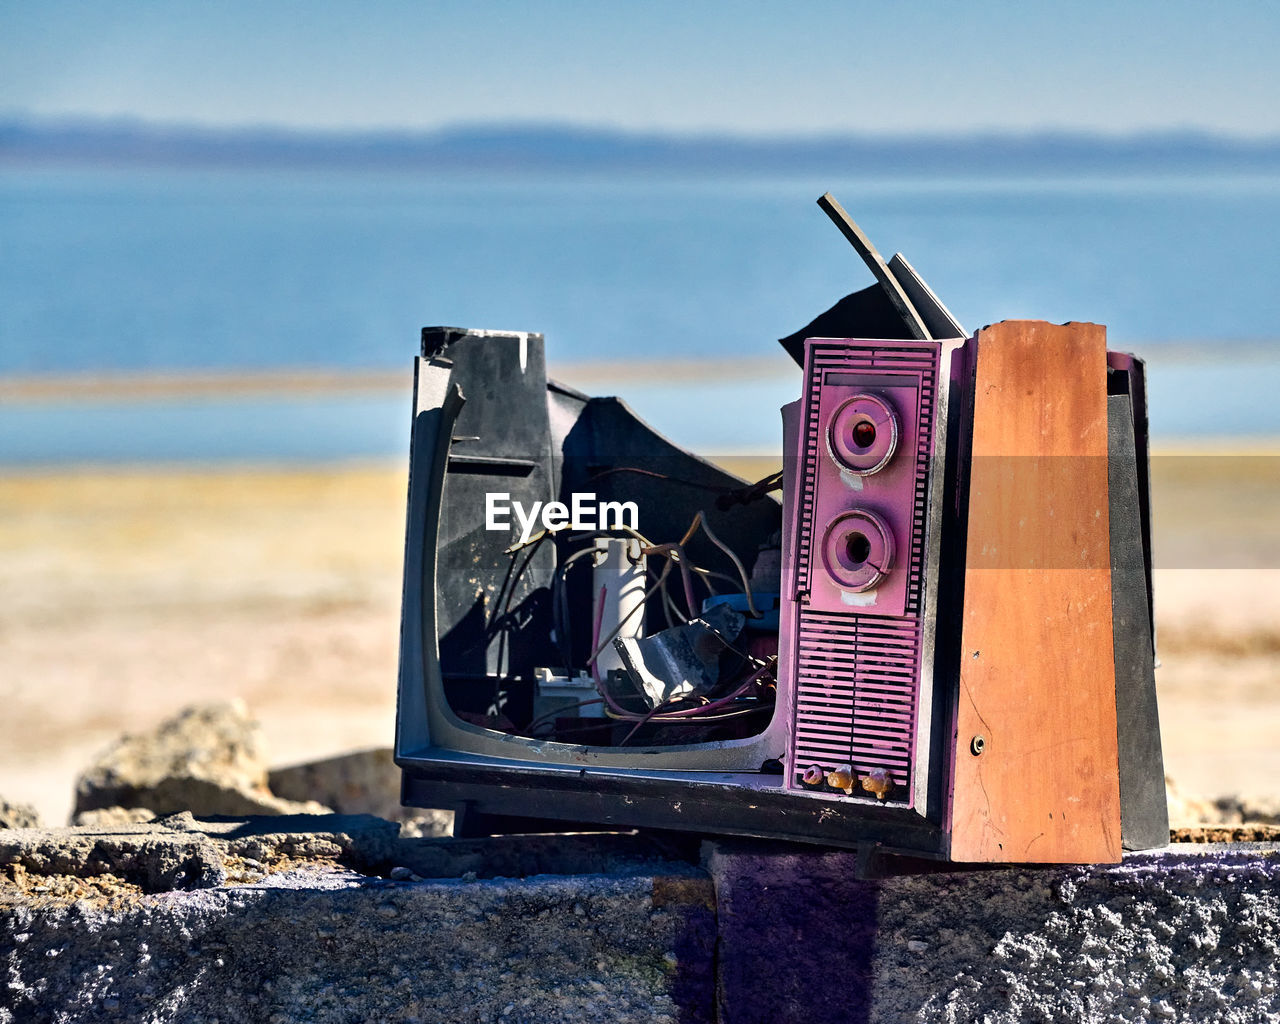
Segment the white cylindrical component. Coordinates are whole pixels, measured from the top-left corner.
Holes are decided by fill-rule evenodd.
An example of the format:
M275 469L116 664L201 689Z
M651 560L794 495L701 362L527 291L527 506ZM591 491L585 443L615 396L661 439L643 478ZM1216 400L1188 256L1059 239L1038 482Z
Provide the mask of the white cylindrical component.
M638 638L643 636L644 621L643 599L646 587L646 571L645 556L640 552L641 542L633 538L597 538L596 543L597 553L593 570L592 607L592 624L597 614L601 614L599 637L602 643L622 623L616 637ZM598 675L603 678L610 669L621 669L622 663L611 639L597 658ZM604 592L601 612L601 588Z

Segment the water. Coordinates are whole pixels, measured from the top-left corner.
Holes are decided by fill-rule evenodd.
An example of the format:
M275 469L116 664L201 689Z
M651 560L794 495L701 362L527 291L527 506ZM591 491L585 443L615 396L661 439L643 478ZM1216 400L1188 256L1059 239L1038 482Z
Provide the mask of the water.
M424 323L543 331L552 363L673 356L756 356L871 276L812 200L830 188L886 254L901 250L969 329L1004 318L1087 319L1108 324L1113 347L1139 348L1152 362L1155 433L1177 433L1185 401L1210 402L1210 433L1280 433L1273 397L1280 382L1269 347L1279 331L1280 177L981 181L785 180L696 181L530 180L521 177L421 180L407 175L180 171L0 170L0 375L289 367L406 368ZM208 399L192 402L10 404L0 410L0 462L215 458L315 458L402 454L406 399L396 394ZM619 381L619 391L674 438L704 448L769 446L776 434L776 406L794 387L785 373L780 379L694 389ZM1253 346L1242 371L1221 363L1243 343ZM741 423L740 408L764 410Z

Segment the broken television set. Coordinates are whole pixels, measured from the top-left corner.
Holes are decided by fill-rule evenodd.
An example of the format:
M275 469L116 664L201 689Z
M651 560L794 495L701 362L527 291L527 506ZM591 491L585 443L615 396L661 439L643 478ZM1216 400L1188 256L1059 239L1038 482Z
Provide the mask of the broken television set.
M1060 728L1089 730L1090 768L1044 766L1046 799L1098 801L1117 827L1054 826L1061 840L1020 858L1009 840L1039 806L973 807L974 794L996 792L992 773L1028 770L1016 741L1059 726L1040 720L965 738L971 708L961 694L970 502L976 378L1000 370L1000 345L1026 343L1017 330L969 336L900 255L886 263L833 199L820 200L877 278L780 343L803 369L801 394L779 414L778 469L745 479L664 439L617 397L591 397L547 378L542 335L439 327L424 329L415 371L396 748L406 805L453 808L462 834L589 826L642 827L790 839L968 860L1104 860L1126 849L1162 845L1168 838L1154 689L1144 379L1140 360L1105 351L1091 333L1096 379L1049 381L1102 411L1102 460L1070 460L1069 492L1101 483L1104 579L1089 567L1092 593L1108 602L1103 686L1112 697L1110 718ZM1044 380L1084 351L1073 339L1047 335ZM1024 664L1033 707L1052 666ZM1087 710L1097 704L1082 684L1064 698ZM1039 591L1056 600L1051 572ZM1087 774L1096 788L1070 789Z

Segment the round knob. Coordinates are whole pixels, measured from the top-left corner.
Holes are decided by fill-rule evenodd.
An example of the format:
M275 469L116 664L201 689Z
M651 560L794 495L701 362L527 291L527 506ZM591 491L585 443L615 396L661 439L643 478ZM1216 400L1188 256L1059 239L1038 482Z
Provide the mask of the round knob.
M880 397L869 394L858 394L845 401L837 410L830 422L827 437L829 453L834 460L848 471L863 476L877 472L887 464L895 452L899 436L898 417L888 403Z
M838 516L827 526L822 545L823 560L829 574L843 590L859 593L873 587L892 569L894 554L892 533L882 519L871 511L854 510Z

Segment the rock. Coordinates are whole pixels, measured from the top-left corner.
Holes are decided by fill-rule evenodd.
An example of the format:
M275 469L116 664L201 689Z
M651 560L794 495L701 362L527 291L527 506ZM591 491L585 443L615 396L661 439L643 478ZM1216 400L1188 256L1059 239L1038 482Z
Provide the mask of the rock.
M1171 829L1171 843L1176 844L1239 843L1280 843L1280 825L1253 823L1247 824L1203 824L1195 826Z
M373 870L396 859L398 825L366 815L309 815L269 816L207 821L184 812L141 823L128 823L48 829L17 829L0 832L0 869L24 891L75 896L67 879L91 882L87 895L110 896L133 891L156 893L216 887L227 882L229 863L240 872L251 870L254 878L305 864L314 867L323 864ZM108 878L108 886L95 883Z
M1272 825L1280 823L1280 800L1273 796L1253 794L1242 794L1220 797L1214 803L1219 816L1216 821L1224 824L1239 825L1257 824Z
M1210 799L1183 793L1175 781L1166 775L1166 790L1171 830L1185 830L1204 825L1217 826L1280 825L1280 797L1264 794L1233 794Z
M25 876L68 876L85 880L106 875L150 893L217 886L227 879L221 854L206 837L197 835L175 835L160 830L119 834L110 830L62 828L10 830L0 834L0 864Z
M394 763L390 748L375 748L288 767L272 769L265 780L271 792L286 799L297 800L316 799L340 813L367 813L390 819L397 817L402 810L399 799L401 772Z
M402 807L400 803L401 772L394 762L391 748L376 748L297 765L272 769L268 776L268 788L277 796L292 800L317 800L341 814L370 814L403 823L403 836L436 837L451 835L454 815L451 811Z
M453 835L454 812L444 810L427 810L415 808L402 808L400 820L402 828L402 835L406 837L425 838L438 838Z
M148 808L135 807L127 808L117 806L83 811L74 815L72 822L72 826L104 828L115 825L140 823L152 821L158 816Z
M1224 820L1223 812L1214 800L1185 793L1173 778L1166 775L1166 795L1170 827L1172 829L1188 828L1203 824L1221 824Z
M14 829L39 828L41 824L38 812L33 806L26 804L9 802L0 796L0 829Z
M1245 823L1272 824L1280 824L1280 798L1274 795L1256 794L1247 794L1240 797L1240 802L1242 818Z
M147 733L126 735L107 750L77 781L74 814L105 808L147 808L161 814L186 810L205 815L230 815L324 813L329 809L313 801L300 802L281 799L270 793L258 726L241 701L189 707Z

